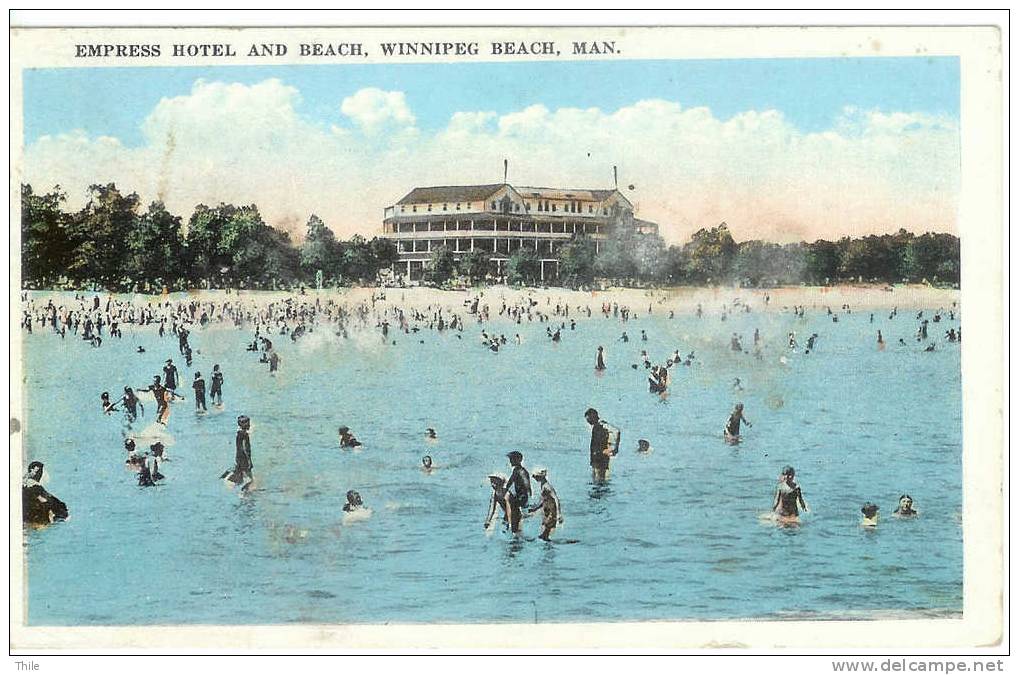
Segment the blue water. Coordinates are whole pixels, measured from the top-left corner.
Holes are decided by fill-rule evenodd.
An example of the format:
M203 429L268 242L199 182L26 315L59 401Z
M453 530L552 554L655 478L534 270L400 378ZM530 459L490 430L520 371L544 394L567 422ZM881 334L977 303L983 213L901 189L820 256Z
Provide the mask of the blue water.
M25 534L30 625L261 624L304 622L505 622L959 615L962 610L961 433L959 346L942 342L935 353L922 353L911 339L916 324L905 307L895 320L855 312L834 325L821 311L800 319L781 313L667 318L661 308L633 322L585 318L555 346L546 339L544 324L493 323L488 330L522 334L525 343L493 354L479 345L480 327L469 323L462 340L425 331L385 346L374 335L343 341L315 333L296 344L280 338L281 372L274 379L245 347L250 332L219 328L194 331L195 367L208 377L215 362L225 370L225 410L197 417L191 399L173 406L165 484L141 489L122 464L122 420L99 413L99 392L146 385L170 356L190 383L174 338L126 327L123 340L107 339L100 349L42 332L25 336L25 461L43 460L52 479L46 487L69 504L71 520ZM525 540L482 530L490 493L485 476L494 469L508 474L505 452L522 450L527 467L547 466L567 520L553 537L576 544L535 541L539 519L525 520ZM624 433L607 485L593 485L588 466L589 430L582 413L591 405ZM778 528L758 518L770 508L776 478L784 464L792 464L811 510L799 528ZM217 478L233 462L236 415L249 414L257 489L244 498ZM695 366L677 368L667 401L647 392L645 369L631 370L642 347L658 362L677 349L696 352ZM721 426L738 398L753 425L738 448L722 443ZM728 350L732 331L749 338L757 326L767 342L763 361ZM357 489L373 512L368 520L344 523L341 509L347 489ZM784 345L787 331L821 334L814 354L788 353ZM335 428L346 423L366 445L360 453L338 451ZM882 519L874 532L859 527L859 507L867 500L880 504ZM900 522L891 514L903 492L912 494L922 517ZM609 370L599 378L592 369L597 345L605 345ZM439 469L429 476L418 469L422 455L432 454ZM635 452L637 438L649 438L655 451L646 457ZM889 346L878 352L873 335L880 327ZM438 443L425 442L425 427L438 429ZM151 402L137 428L155 420ZM740 377L746 391L733 393L733 378ZM931 324L932 336L955 324ZM616 340L624 328L632 338L627 345Z

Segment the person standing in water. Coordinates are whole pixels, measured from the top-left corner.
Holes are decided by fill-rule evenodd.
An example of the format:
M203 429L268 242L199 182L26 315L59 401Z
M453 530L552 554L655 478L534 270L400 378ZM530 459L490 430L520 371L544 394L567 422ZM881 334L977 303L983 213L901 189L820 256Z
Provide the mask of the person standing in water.
M502 510L504 526L508 527L510 509L508 492L506 488L506 477L501 474L493 473L488 476L492 489L492 493L488 513L484 525L484 529L488 529L498 509Z
M507 489L508 493L507 500L510 507L510 525L512 533L518 533L520 529L520 523L522 515L522 509L526 507L532 492L530 475L522 463L523 455L517 451L511 451L507 456L512 467L511 474L507 482Z
M541 503L531 508L529 513L534 513L539 509L543 511L542 528L539 538L546 541L550 541L550 536L557 526L565 522L558 496L554 488L547 480L547 469L541 468L534 471L532 476L539 484L541 488Z
M193 387L195 394L195 399L196 411L207 412L205 393L205 381L200 372L196 370L194 377Z
M249 433L250 427L250 417L242 415L237 418L238 428L235 441L235 468L224 473L221 477L242 486L242 490L247 491L253 481L253 466Z
M590 447L590 462L594 480L603 481L607 479L611 456L618 453L620 434L616 431L614 444L611 440L610 428L601 420L598 411L590 407L585 413L585 419L592 428Z
M24 525L37 526L47 525L58 520L64 520L68 518L68 510L66 504L47 491L41 484L43 476L44 466L43 462L33 461L28 466L22 485L22 499L23 521Z
M165 366L163 367L164 377L164 384L165 388L173 392L177 387L178 371L171 359L168 359Z
M224 382L224 377L219 365L215 364L213 368L210 395L211 400L214 405L222 406L222 386Z
M604 350L603 346L598 346L597 350L596 363L595 369L598 371L602 371L606 370L606 367L604 359Z
M804 500L800 486L795 482L795 471L793 467L787 465L782 471L776 491L772 510L781 521L788 522L798 522L799 512L798 506L802 508L805 512L809 512L809 508Z
M139 407L144 416L144 407L133 391L131 387L125 385L123 395L119 402L123 403L127 422L133 422L137 419Z
M724 433L727 440L736 440L740 439L741 422L746 424L748 427L752 427L752 423L743 416L744 403L740 402L735 405L733 412L730 415L725 426Z

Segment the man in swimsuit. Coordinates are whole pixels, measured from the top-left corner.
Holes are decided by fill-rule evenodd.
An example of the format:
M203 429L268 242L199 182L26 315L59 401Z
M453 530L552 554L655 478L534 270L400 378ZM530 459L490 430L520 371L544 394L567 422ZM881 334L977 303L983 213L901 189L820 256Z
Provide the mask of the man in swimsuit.
M590 447L590 462L594 480L603 482L607 477L611 456L617 454L618 450L619 436L617 435L614 447L610 447L609 430L601 419L596 409L590 408L585 412L585 419L592 428Z
M214 364L213 370L210 394L210 398L214 405L222 406L222 386L224 381L224 377L218 364Z
M489 510L484 525L485 530L489 528L498 508L502 509L503 518L502 518L504 526L508 526L510 508L508 504L508 492L505 486L506 481L506 477L500 474L495 473L488 476L493 491L490 501Z
M507 456L512 467L512 471L507 483L508 496L507 500L510 506L510 524L512 533L518 533L520 529L520 523L522 515L522 509L526 507L532 492L530 475L522 464L523 454L517 451L511 451Z
M793 467L787 465L782 471L776 491L773 506L774 513L781 519L791 522L797 522L799 513L798 506L803 508L804 512L810 512L803 498L801 489L795 481L795 471Z
M205 381L200 372L196 371L194 377L193 387L195 394L196 413L198 411L207 412L205 396Z
M533 513L540 509L543 511L542 522L542 528L539 538L548 542L552 533L558 525L563 523L564 519L557 493L547 479L547 469L536 469L532 475L541 487L541 503L531 508L529 513Z

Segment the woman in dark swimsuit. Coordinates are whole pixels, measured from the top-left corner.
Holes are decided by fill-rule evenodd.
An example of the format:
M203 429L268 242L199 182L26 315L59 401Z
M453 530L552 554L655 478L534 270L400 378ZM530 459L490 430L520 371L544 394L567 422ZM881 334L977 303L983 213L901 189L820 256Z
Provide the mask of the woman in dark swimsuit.
M795 470L790 466L786 466L783 470L777 487L773 506L773 510L780 520L788 522L797 522L799 513L798 507L802 507L805 512L810 512L803 498L801 489L795 481Z

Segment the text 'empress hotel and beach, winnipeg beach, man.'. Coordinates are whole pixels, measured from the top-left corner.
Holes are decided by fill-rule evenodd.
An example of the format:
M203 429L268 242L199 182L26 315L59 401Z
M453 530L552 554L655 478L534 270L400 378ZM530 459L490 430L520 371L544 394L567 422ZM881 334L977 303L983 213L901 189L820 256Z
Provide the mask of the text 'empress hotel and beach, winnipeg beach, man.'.
M505 182L500 184L417 187L384 211L383 234L397 243L399 258L395 271L413 280L421 279L433 252L444 245L458 257L477 250L488 255L492 272L501 277L511 255L521 249L534 251L541 261L540 272L542 282L558 279L561 247L577 235L588 236L594 243L596 253L600 253L606 239L618 228L629 228L635 235L658 234L658 224L634 217L634 205L617 189L583 189L513 186Z

